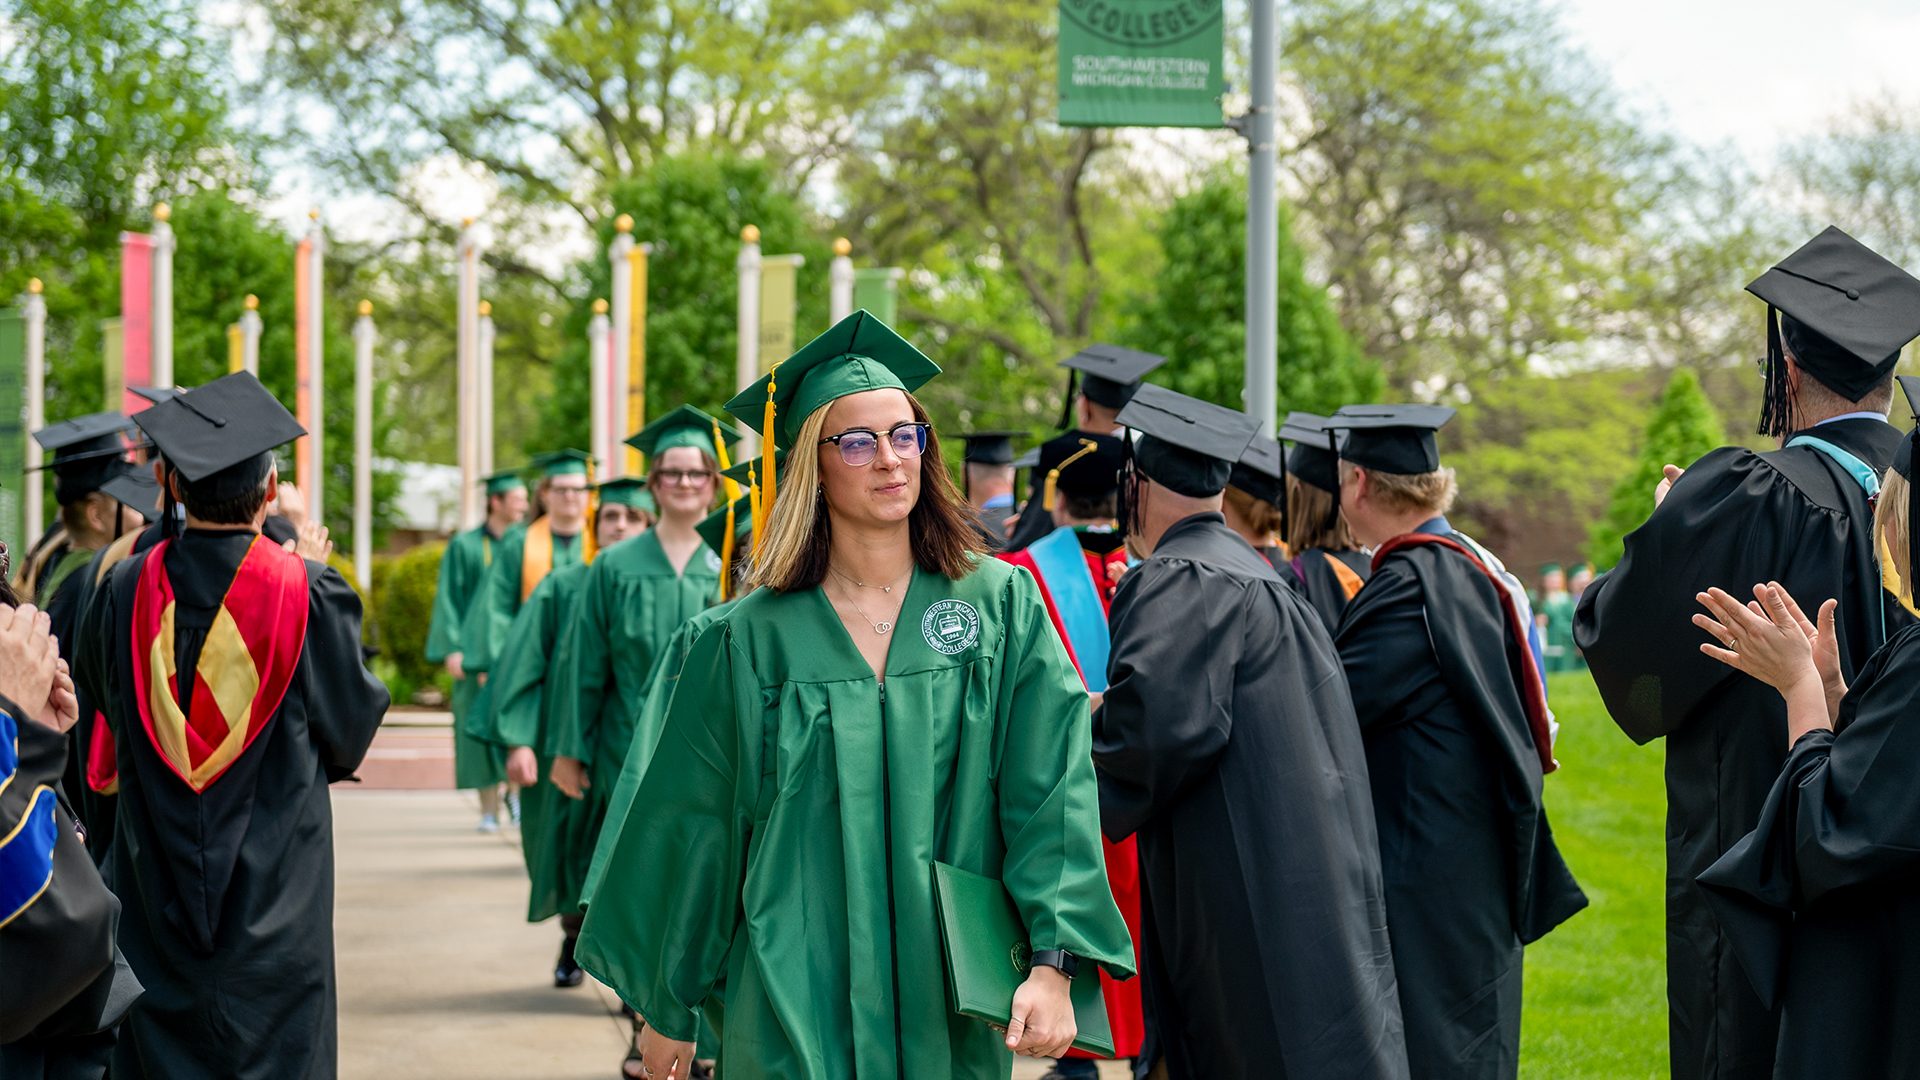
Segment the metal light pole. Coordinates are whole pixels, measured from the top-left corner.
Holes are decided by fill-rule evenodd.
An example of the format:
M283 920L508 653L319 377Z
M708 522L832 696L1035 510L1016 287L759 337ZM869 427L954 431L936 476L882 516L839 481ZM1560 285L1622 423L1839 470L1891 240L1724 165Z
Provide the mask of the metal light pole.
M370 301L362 299L358 308L359 315L352 333L356 348L354 399L355 403L354 440L353 553L356 582L364 593L371 589L372 500L373 408L373 352L376 336Z
M1272 438L1277 428L1277 166L1275 116L1277 53L1276 0L1251 0L1251 104L1241 130L1249 142L1246 291L1245 412L1259 421L1261 433Z

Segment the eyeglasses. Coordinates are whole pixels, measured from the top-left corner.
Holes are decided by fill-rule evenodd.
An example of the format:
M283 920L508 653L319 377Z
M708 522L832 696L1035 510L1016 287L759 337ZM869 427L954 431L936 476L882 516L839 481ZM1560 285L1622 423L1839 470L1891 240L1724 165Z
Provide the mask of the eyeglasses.
M872 430L856 428L820 440L821 444L837 443L843 462L851 466L861 466L871 463L877 455L880 435ZM919 457L925 450L930 424L918 422L902 422L886 431L888 441L896 456L903 458Z
M577 495L584 496L590 489L585 486L572 486L550 485L547 490L550 497L564 495L572 496Z
M673 485L696 487L710 481L714 474L708 470L657 470L651 475L664 485L669 486Z

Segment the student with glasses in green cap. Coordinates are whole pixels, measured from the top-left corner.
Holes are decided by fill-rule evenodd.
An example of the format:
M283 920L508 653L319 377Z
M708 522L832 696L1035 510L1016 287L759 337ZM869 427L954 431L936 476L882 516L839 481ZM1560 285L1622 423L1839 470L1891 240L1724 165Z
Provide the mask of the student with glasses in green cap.
M456 788L478 790L481 806L481 831L498 829L500 766L498 755L466 733L468 722L477 717L473 705L480 692L478 669L470 672L465 663L467 651L463 646L463 624L490 573L497 549L508 530L520 522L529 504L525 484L517 470L502 470L483 479L487 502L486 520L479 526L449 538L440 563L426 649L426 660L443 666L454 681L452 700Z
M686 1073L702 1009L724 1009L719 1069L747 1076L1005 1078L1012 1053L1057 1057L1077 1035L1070 980L1134 974L1131 942L1104 875L1089 730L1089 701L1030 576L984 554L967 507L948 474L925 411L910 394L940 369L868 313L856 312L730 402L728 411L794 451L778 478L747 595L693 642L633 804L636 816L608 851L580 943L581 964L614 987L645 1021L637 1077ZM932 885L935 861L1001 881L1026 927L1033 963L1000 1030L951 1012Z
M531 883L528 911L529 923L560 915L563 943L552 973L556 987L579 987L583 977L572 956L579 927L578 890L585 866L562 866L567 802L544 777L550 762L541 754L553 700L545 693L556 646L589 566L580 562L549 573L531 593L511 623L492 666L487 712L466 717L466 733L505 755L507 780L520 789L521 844ZM643 479L618 479L598 485L594 524L594 542L602 551L652 525L652 501Z

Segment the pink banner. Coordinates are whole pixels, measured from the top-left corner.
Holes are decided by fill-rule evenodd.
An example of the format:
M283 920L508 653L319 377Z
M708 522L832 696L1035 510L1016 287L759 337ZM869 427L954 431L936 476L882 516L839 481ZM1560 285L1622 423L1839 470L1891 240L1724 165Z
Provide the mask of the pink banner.
M152 263L153 247L152 236L124 231L121 235L122 249L122 367L124 388L152 386ZM149 401L129 391L123 391L121 410L130 415L151 405Z

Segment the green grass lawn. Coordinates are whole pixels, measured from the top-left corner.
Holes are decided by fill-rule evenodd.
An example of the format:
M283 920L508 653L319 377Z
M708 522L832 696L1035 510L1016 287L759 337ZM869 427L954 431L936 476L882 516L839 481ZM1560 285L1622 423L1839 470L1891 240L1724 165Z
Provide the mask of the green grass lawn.
M1562 767L1546 779L1547 806L1558 845L1591 902L1589 907L1527 950L1521 1076L1530 1080L1637 1080L1667 1077L1663 917L1663 749L1658 743L1637 748L1612 723L1590 678L1583 672L1550 676L1549 698L1561 728L1555 753Z

